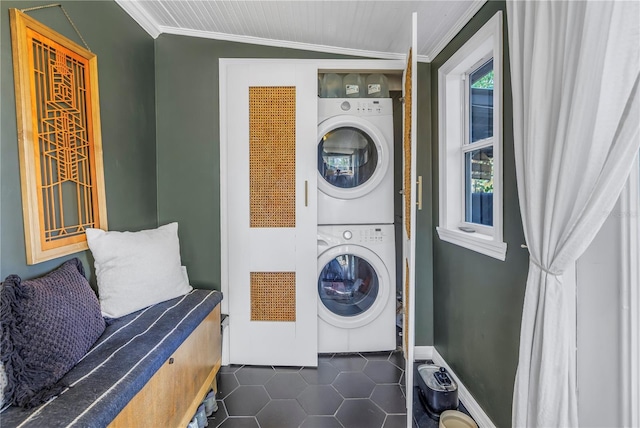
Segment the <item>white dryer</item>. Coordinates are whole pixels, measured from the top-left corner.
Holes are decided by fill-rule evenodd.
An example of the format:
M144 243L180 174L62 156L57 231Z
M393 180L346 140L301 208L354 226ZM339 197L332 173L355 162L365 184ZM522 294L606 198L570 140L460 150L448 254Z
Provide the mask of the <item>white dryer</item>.
M395 350L396 346L396 328L395 269L395 242L393 225L331 225L318 227L318 351L322 353L347 352L365 352Z
M318 135L317 139L318 157L318 224L390 224L394 222L393 188L393 107L391 98L372 99L348 98L320 98L318 106Z

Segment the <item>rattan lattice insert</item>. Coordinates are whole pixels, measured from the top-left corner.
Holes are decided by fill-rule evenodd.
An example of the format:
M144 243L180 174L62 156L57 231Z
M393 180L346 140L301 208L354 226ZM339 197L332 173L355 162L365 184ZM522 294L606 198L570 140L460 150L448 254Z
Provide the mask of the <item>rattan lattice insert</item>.
M279 321L296 322L296 291L295 272L251 272L250 279L251 321Z
M405 225L407 236L411 237L411 202L412 198L411 189L411 178L412 174L411 167L412 163L411 140L412 106L412 53L410 49L405 78L404 110L405 114L404 123L404 138L403 142L404 158L404 175L403 179L404 183L405 207Z
M296 144L296 87L249 87L249 122L250 206L250 227L255 228L295 227L296 221L295 214Z

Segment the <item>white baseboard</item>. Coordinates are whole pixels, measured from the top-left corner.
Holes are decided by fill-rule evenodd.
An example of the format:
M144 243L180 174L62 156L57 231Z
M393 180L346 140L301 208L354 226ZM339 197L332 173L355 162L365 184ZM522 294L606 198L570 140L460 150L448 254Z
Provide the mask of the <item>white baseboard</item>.
M433 358L433 354L434 348L433 346L415 346L414 349L414 360L424 360L431 359Z
M443 358L434 347L424 347L427 348L431 348L432 354L431 358L435 364L446 368L449 373L457 383L458 387L459 398L469 412L480 428L495 428L495 425L480 406L452 369L449 366ZM417 359L418 351L416 348L415 354Z

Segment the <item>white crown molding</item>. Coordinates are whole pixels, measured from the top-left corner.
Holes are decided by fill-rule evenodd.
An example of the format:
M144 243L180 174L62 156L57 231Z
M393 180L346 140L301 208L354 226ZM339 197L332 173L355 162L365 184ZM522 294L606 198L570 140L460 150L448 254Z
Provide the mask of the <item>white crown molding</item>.
M346 55L379 59L406 60L406 54L348 48L342 47L304 43L248 36L198 30L160 25L154 20L148 17L147 13L139 4L138 0L114 0L128 14L150 35L155 39L161 34L169 34L235 42L267 46ZM426 55L417 55L417 62L429 63L433 57Z
M406 56L404 53L394 53L346 48L333 46L312 44L279 40L248 36L206 31L172 27L166 26L159 26L158 28L161 33L211 39L250 44L303 50L338 54L381 59L400 60L404 60Z
M129 15L153 38L156 39L161 33L158 24L154 20L149 18L143 8L139 5L137 1L131 0L115 0L116 3Z
M442 357L434 347L433 351L433 355L432 359L436 365L444 367L454 379L458 386L459 399L464 405L480 428L495 428L495 425L484 411L459 378Z
M426 56L427 59L433 60L453 39L471 19L486 2L488 0L476 0L468 10L458 20L450 29L444 37L440 41Z

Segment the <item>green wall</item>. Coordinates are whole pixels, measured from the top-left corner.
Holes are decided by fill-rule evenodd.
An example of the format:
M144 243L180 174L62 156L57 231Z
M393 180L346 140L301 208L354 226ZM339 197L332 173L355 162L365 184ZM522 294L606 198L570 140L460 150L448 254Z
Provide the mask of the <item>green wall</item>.
M134 230L157 226L156 196L154 40L113 1L65 1L61 3L98 59L98 66L104 169L109 230ZM2 1L0 5L1 102L0 161L0 276L3 280L8 274L17 274L25 278L37 276L53 269L71 257L80 256L88 273L92 268L92 260L88 251L30 266L26 265L19 170L16 118L10 30L8 9L13 8L24 9L52 2ZM81 41L58 6L29 12L30 16L81 45Z
M193 285L202 288L220 289L220 227L219 104L218 59L226 58L342 58L337 55L173 35L161 35L156 41L156 64L158 203L158 218L160 224L178 220L183 264L187 266L190 279Z
M508 246L506 261L500 261L443 241L434 237L434 339L436 348L497 426L510 426L513 386L517 364L520 325L528 265L528 252L519 246L524 242L516 185L513 145L512 110L505 3L492 1L487 3L441 53L431 63L432 124L438 124L438 68L499 10L503 10L504 26L504 136L503 145L504 239ZM438 220L438 166L435 160L433 166L434 202L433 206L434 226ZM432 134L432 151L434 159L438 159L438 129L434 126Z
M415 346L430 346L434 344L434 325L433 264L433 220L431 207L433 198L432 165L431 141L432 123L430 119L431 103L431 92L430 81L432 68L430 64L419 63L417 75L418 86L417 113L417 175L423 177L423 206L422 210L416 210L416 243L415 266L416 271L415 300Z

